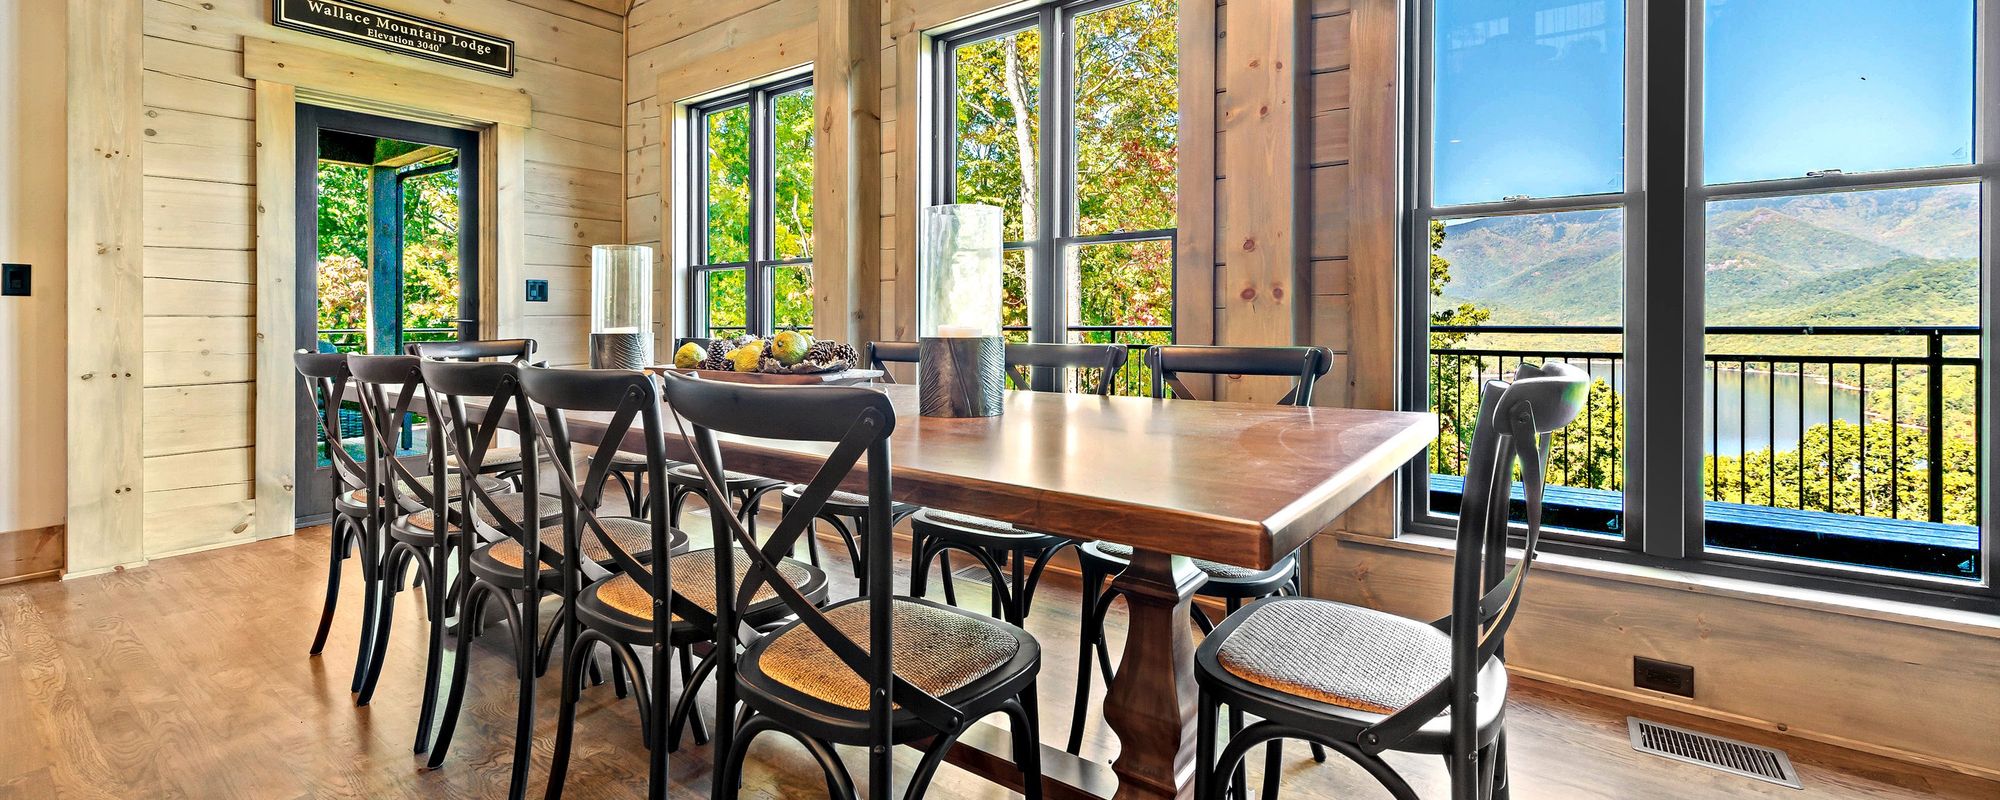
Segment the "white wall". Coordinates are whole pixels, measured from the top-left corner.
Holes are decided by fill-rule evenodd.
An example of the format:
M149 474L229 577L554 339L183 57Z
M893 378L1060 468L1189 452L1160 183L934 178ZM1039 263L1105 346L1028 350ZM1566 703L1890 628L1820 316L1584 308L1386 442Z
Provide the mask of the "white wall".
M49 0L0 0L0 261L33 264L32 296L0 298L0 533L62 524L65 512L64 296L65 222L65 3Z

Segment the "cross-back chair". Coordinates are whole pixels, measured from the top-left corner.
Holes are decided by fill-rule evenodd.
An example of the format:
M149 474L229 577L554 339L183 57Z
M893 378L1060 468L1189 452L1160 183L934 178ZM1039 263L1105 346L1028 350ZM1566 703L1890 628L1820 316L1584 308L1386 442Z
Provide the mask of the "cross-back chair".
M929 739L905 796L920 797L944 754L970 725L993 712L1008 715L1028 797L1040 797L1039 742L1032 708L1041 652L1033 637L1014 625L928 601L892 595L889 523L891 454L888 442L896 420L888 397L862 387L769 387L717 382L675 375L665 382L669 405L687 424L697 465L713 484L726 467L715 434L833 444L832 451L766 541L759 542L741 521L723 514L713 517L717 541L735 541L741 548L718 548L728 558L747 558L747 569L719 568L716 593L734 601L720 605L719 626L744 634L724 641L719 672L716 798L733 798L740 792L743 762L753 741L763 732L782 731L801 741L816 759L835 798L854 798L854 782L832 747L842 744L866 748L870 798L890 798L894 750L902 743ZM783 556L807 530L821 507L850 476L860 476L871 505L870 528L865 535L871 594L822 607L781 568ZM756 623L744 614L769 592L794 619L758 635L739 623ZM744 709L740 724L734 719L739 696Z
M296 351L294 361L308 396L313 399L328 460L333 492L333 506L326 596L309 654L320 655L327 640L339 597L343 561L357 551L362 578L364 608L350 691L359 693L366 671L367 655L371 649L378 591L375 566L379 557L366 466L345 449L342 434L342 414L345 403L357 399L345 354Z
M376 568L380 593L369 665L357 698L358 705L368 705L379 682L394 616L394 599L401 592L405 570L415 565L424 594L430 625L423 699L415 750L427 750L439 683L448 589L445 554L459 541L462 525L446 502L462 483L448 478L445 444L435 414L418 414L417 399L424 394L420 358L412 355L346 355L362 412L365 441L365 478L376 531L382 531L380 561ZM428 450L421 461L400 453L400 431L412 414L424 416ZM490 476L476 476L479 485L489 492L505 492L510 484Z
M1145 361L1152 373L1154 397L1197 398L1182 379L1183 374L1286 377L1294 378L1293 388L1278 401L1278 405L1310 406L1319 377L1329 369L1331 352L1321 347L1276 347L1161 345L1148 348ZM1128 565L1134 551L1128 546L1101 541L1087 543L1077 548L1085 601L1079 656L1077 690L1068 749L1073 754L1080 752L1094 666L1102 670L1108 681L1113 671L1103 626L1115 594L1105 586ZM1194 565L1208 576L1197 595L1221 600L1231 613L1249 601L1280 594L1297 594L1300 588L1296 556L1288 556L1270 569L1255 570L1199 559ZM1205 633L1215 625L1200 605L1190 604L1192 618ZM1241 729L1243 719L1232 709L1231 730ZM1324 760L1324 752L1314 744L1314 758ZM1245 792L1239 780L1236 792Z
M890 364L918 364L920 344L916 342L871 341L868 345L865 357L869 368L884 371L881 381L887 383L895 383L893 374L888 371Z
M587 500L601 491L611 469L610 450L640 442L650 481L663 480L667 469L661 397L656 379L638 371L527 369L521 373L522 388L547 419L536 431L550 452L569 453L584 447L592 456L572 463L559 458L553 463L564 506L562 553L601 549L610 564L591 558L562 560L559 590L576 623L564 628L566 654L556 741L547 797L554 800L562 794L573 740L581 671L596 646L606 646L623 669L635 676L645 674L635 648L650 648L654 667L650 681L638 681L635 691L644 721L641 728L651 750L650 797L666 797L667 753L675 749L684 722L700 744L708 739L695 710L698 691L723 648L716 648L699 667L692 664L693 647L716 640L718 631L732 630L720 620L716 571L733 565L726 548L686 549L686 536L670 525L668 509L653 503L642 521L651 553L670 552L666 559L644 558L621 528L638 529L598 513ZM824 597L825 573L786 559L779 567L811 597ZM752 604L746 618L767 622L784 613L785 606L769 593ZM684 677L681 697L674 703L667 677L677 655ZM572 437L572 426L588 420L595 443L580 445ZM580 475L574 465L588 465Z
M1193 399L1198 396L1180 378L1181 373L1255 377L1288 377L1294 380L1294 387L1278 401L1279 405L1309 406L1317 380L1326 374L1332 363L1332 353L1325 348L1313 346L1256 346L1156 345L1147 350L1145 361L1152 374L1152 396L1159 398Z
M952 572L948 552L956 550L974 557L988 572L992 581L992 614L1019 626L1031 608L1033 595L1049 560L1061 549L1077 545L1075 539L1022 529L1004 521L934 509L924 509L911 516L914 555L910 594L925 597L931 561L942 560L941 580L947 591L947 602L955 603ZM1125 346L1108 344L1012 343L1006 346L1005 365L1016 390L1028 390L1032 387L1030 370L1039 368L1097 370L1093 394L1109 396L1118 370L1126 363L1129 351Z
M1321 743L1356 762L1400 800L1415 800L1417 794L1379 755L1388 751L1442 755L1450 771L1453 800L1486 800L1507 795L1504 723L1507 674L1501 651L1506 633L1520 607L1524 583L1539 541L1545 466L1552 432L1572 422L1585 406L1590 379L1582 370L1560 363L1521 366L1513 382L1487 381L1473 438L1456 535L1450 616L1428 624L1365 608L1317 599L1286 597L1261 600L1228 617L1196 650L1196 672L1199 688L1197 797L1220 797L1220 781L1258 744L1289 738ZM1507 546L1516 529L1510 523L1510 496L1517 464L1526 495L1522 558L1508 566ZM1263 720L1235 734L1216 758L1218 705L1257 714ZM1267 770L1266 797L1273 796L1275 770Z
M497 540L471 548L454 548L456 573L466 585L456 605L460 621L453 669L437 739L429 753L429 768L442 767L463 705L472 654L471 639L493 606L498 606L512 636L517 670L517 725L509 798L524 797L533 737L534 679L539 673L536 647L541 599L547 594L560 593L559 570L570 551L563 546L563 502L540 458L523 459L519 477L524 491L515 495L486 492L474 479L509 422L520 428L522 446L531 454L538 452L535 417L522 390L518 362L454 362L425 359L420 368L437 418L451 450L467 468L456 475L463 484L455 497L454 518L469 521L483 534L498 533ZM653 551L646 526L629 519L607 526L643 562ZM613 559L592 539L582 549L586 559L606 568ZM604 486L600 482L582 494L582 506L596 508ZM557 611L558 626L552 626L544 645L552 648L560 623L567 618L566 609ZM476 411L467 403L469 399L484 401ZM623 685L622 666L617 679Z

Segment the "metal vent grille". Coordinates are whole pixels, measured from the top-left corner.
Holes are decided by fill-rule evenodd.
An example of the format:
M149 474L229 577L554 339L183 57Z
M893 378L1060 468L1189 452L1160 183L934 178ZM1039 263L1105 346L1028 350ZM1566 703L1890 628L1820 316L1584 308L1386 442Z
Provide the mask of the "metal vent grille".
M1782 751L1628 716L1628 727L1632 746L1639 751L1797 789L1802 788L1798 775L1788 756Z

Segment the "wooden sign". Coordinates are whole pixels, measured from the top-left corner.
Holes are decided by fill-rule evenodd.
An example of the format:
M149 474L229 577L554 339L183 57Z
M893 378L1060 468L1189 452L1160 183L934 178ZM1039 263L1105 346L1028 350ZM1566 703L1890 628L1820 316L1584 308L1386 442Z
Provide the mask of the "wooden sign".
M273 23L279 27L302 31L392 52L512 77L515 71L514 42L350 0L273 0Z

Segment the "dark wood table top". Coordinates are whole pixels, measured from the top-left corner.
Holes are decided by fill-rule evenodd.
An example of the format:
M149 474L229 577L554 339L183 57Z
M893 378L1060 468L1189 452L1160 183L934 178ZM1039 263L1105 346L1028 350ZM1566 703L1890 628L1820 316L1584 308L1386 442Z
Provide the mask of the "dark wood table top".
M1436 420L1429 414L1334 408L1309 408L1034 392L1008 392L1005 415L980 419L940 419L919 416L914 385L876 385L894 400L898 417L891 443L894 495L900 501L1000 519L1033 529L1250 567L1265 568L1301 546L1425 447L1435 433ZM722 437L724 465L729 469L797 482L809 480L831 445ZM569 415L573 439L594 442L603 429L590 415ZM669 456L692 458L668 421ZM621 444L627 450L644 449L636 432ZM849 488L863 488L859 473L850 477Z

